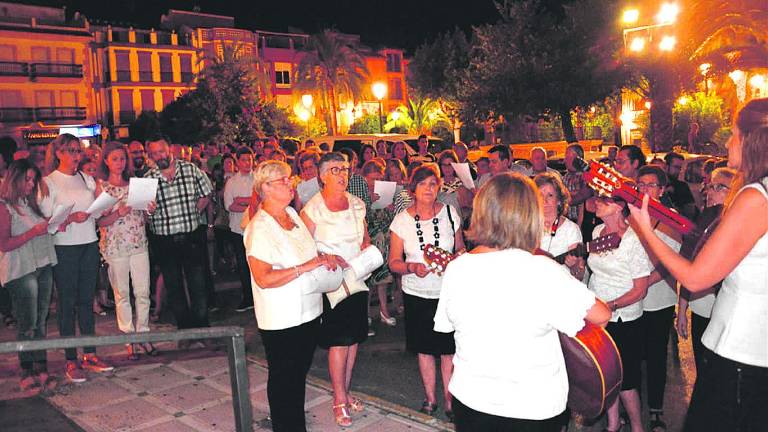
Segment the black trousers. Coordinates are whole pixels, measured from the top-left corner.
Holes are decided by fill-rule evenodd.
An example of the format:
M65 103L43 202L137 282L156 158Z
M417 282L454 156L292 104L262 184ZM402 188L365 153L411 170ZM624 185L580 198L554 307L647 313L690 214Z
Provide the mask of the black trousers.
M644 334L647 374L648 406L651 411L663 411L664 396L667 378L667 368L668 346L671 328L673 323L675 306L671 306L657 311L645 311L641 318Z
M179 329L203 327L209 326L208 315L208 294L205 283L205 251L207 247L204 227L200 227L193 232L170 235L156 235L152 237L156 243L156 250L168 297L168 301L173 312Z
M58 263L53 269L54 280L58 294L57 315L60 334L63 337L76 335L76 323L81 336L95 335L95 322L93 314L93 300L98 277L100 257L97 241L88 244L72 245L55 245ZM66 348L65 353L66 360L75 360L77 356L77 348ZM95 353L95 347L84 347L83 353Z
M705 354L706 349L701 340L704 333L709 323L710 319L696 314L692 312L691 315L691 337L693 350L697 371L702 369L702 359Z
M702 359L702 366L698 371L684 430L688 432L711 431L747 432L768 432L768 372L768 368L747 365L719 356L705 347L705 353Z
M476 432L480 431L487 432L560 432L562 422L559 415L546 420L533 420L502 417L477 411L465 405L458 399L454 395L453 400L453 409L455 417L456 432Z
M241 234L229 231L228 234L228 239L233 249L237 265L237 270L242 289L242 298L243 302L252 303L253 301L251 282L251 277L246 255L244 244L243 235Z
M264 344L268 365L268 374L267 393L272 421L273 432L287 432L306 431L304 403L307 374L312 363L314 352L317 345L320 323L320 317L298 326L279 330L259 330Z

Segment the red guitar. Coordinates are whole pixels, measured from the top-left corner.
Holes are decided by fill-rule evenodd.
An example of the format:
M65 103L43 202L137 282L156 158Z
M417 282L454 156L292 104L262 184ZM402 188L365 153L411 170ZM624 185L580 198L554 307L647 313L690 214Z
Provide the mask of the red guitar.
M618 396L621 388L623 369L619 352L612 338L603 328L585 321L585 326L573 338L558 332L567 371L569 384L568 407L587 418L597 418ZM428 243L424 250L424 258L430 268L441 268L443 272L450 261L458 257Z
M576 159L573 164L584 171L584 178L589 186L602 196L608 196L621 199L634 206L641 207L644 195L637 190L632 180L622 176L619 172L607 165L593 161L586 162L582 159ZM650 215L671 228L683 234L688 234L695 226L693 222L681 215L668 208L655 199L650 198L648 208Z

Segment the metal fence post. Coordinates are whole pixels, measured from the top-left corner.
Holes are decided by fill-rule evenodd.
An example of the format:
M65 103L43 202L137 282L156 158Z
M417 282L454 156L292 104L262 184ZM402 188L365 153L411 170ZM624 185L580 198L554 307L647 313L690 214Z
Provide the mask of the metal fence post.
M253 430L252 425L252 409L249 392L249 381L245 351L245 344L243 332L241 328L237 334L227 338L228 358L232 392L232 401L234 410L236 429L239 432L249 432Z

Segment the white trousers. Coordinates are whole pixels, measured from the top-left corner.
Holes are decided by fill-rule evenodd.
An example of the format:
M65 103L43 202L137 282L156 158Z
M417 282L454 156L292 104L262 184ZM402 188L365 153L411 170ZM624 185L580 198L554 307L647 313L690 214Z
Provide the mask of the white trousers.
M116 306L116 312L119 330L125 333L149 331L149 314L150 304L149 295L150 269L148 252L142 252L126 257L114 257L106 259L108 266L108 275L114 294ZM130 281L133 281L133 292L135 301L136 313L135 327L133 320L133 313L130 300Z

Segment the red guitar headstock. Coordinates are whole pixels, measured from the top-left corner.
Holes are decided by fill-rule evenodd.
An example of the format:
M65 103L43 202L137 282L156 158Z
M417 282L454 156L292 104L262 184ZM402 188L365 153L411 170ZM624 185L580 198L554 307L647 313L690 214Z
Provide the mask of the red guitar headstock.
M423 252L424 258L427 266L431 271L439 276L445 271L446 267L456 256L440 248L428 243L425 246Z
M621 242L621 237L616 233L611 233L592 240L588 245L588 253L599 253L604 252L618 248Z
M613 196L615 192L631 181L610 166L597 162L591 161L589 164L589 170L584 173L584 177L590 187L596 191L600 196Z

